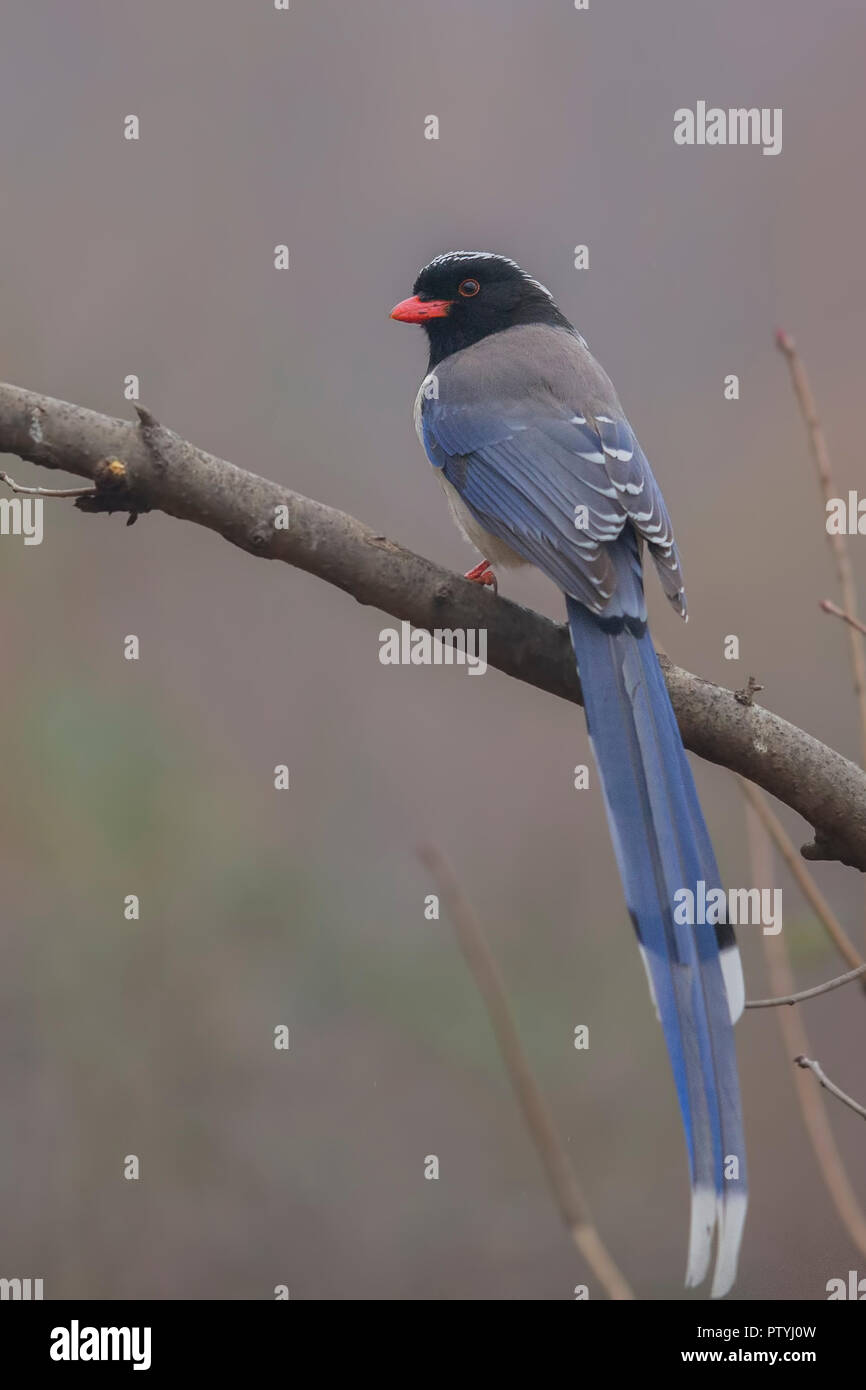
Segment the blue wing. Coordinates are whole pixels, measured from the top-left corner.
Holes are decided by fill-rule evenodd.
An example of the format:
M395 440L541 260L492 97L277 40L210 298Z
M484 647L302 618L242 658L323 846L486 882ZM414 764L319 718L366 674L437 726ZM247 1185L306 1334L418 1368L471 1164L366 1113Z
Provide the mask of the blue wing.
M487 399L449 399L447 378L437 377L439 396L421 397L421 435L430 461L439 467L482 526L548 575L560 588L600 614L646 617L642 589L632 558L632 546L615 546L628 522L648 545L669 598L684 614L685 608L679 559L667 510L651 469L626 419L601 410L563 408L551 397L546 400L527 396L516 402Z

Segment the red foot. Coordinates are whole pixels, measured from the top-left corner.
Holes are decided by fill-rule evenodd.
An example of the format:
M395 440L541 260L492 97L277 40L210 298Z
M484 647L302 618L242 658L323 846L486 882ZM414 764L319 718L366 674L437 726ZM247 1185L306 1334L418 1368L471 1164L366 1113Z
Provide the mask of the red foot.
M464 577L470 581L493 587L494 594L498 594L498 586L496 578L491 568L489 560L484 559L477 565L468 571Z

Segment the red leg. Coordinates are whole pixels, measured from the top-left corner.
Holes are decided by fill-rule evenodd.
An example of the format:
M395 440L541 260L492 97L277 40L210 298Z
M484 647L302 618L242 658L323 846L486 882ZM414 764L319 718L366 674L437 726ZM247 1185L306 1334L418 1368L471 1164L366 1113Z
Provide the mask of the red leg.
M496 578L491 568L489 560L484 559L477 565L468 571L464 577L473 582L491 586L496 595L498 592L498 586Z

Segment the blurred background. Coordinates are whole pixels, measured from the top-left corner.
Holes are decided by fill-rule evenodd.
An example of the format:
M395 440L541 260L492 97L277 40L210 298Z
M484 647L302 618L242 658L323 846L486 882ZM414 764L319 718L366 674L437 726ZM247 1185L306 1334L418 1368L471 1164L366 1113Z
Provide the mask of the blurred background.
M426 921L418 841L439 844L480 912L507 983L526 1049L570 1149L602 1235L641 1298L681 1298L688 1228L686 1156L669 1068L622 899L598 790L573 791L573 767L590 759L581 711L492 672L380 666L379 633L391 620L301 572L257 562L205 531L161 516L88 518L58 501L46 506L43 545L0 539L2 975L0 979L0 1276L44 1278L46 1298L270 1298L281 1283L298 1299L567 1299L588 1276L559 1221L448 921ZM724 6L629 0L576 13L570 0L294 0L288 14L249 0L8 0L0 72L3 202L0 376L26 387L125 417L124 376L138 373L143 404L199 446L354 514L396 540L462 572L477 559L455 530L412 430L411 407L426 360L423 335L387 319L425 261L448 248L507 253L547 284L612 376L669 501L683 554L692 622L682 626L649 580L656 638L682 666L734 688L755 673L768 706L856 759L859 743L843 627L817 608L836 586L816 480L774 330L786 326L804 354L825 421L841 495L862 483L864 14L857 0L731 0ZM747 1014L738 1030L753 1193L736 1297L818 1299L859 1260L819 1180L772 1010ZM698 102L784 109L783 150L675 147L672 112ZM865 1099L863 994L851 986L805 1006L815 1054L842 1088ZM750 883L742 805L730 773L694 765L726 880ZM781 867L787 941L802 988L844 969ZM864 943L863 881L832 864L815 872L859 947ZM830 1122L864 1201L863 1121L834 1104ZM503 591L560 618L561 599L540 576L504 577ZM768 993L760 937L742 932L749 995ZM57 487L64 479L0 458L16 480ZM274 764L290 765L291 791L273 790ZM125 115L140 116L141 140L123 140ZM292 269L274 271L273 246L285 242ZM862 585L866 541L853 540L853 565ZM726 374L740 375L740 401L723 399ZM139 1155L140 1181L123 1180L125 1155ZM123 899L141 897L141 921L124 920ZM276 1025L290 1026L290 1052L274 1051ZM142 659L123 660L123 637L135 633ZM723 659L726 635L740 636L740 661ZM424 1180L425 1155L439 1156L440 1181ZM589 1051L571 1045L579 1023L590 1026ZM426 115L439 116L440 140L424 139ZM572 267L579 243L589 245L590 269ZM783 813L798 845L809 830Z

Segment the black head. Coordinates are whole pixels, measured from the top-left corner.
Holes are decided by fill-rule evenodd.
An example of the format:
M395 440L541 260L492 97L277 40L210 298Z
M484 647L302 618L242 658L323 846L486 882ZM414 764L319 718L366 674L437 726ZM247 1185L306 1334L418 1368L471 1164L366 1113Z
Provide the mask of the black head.
M513 260L490 253L459 251L438 256L419 273L413 288L413 296L397 305L390 316L401 321L423 324L430 343L430 367L457 350L468 346L491 334L519 324L542 323L571 329L571 325L558 308L548 290L526 273Z

